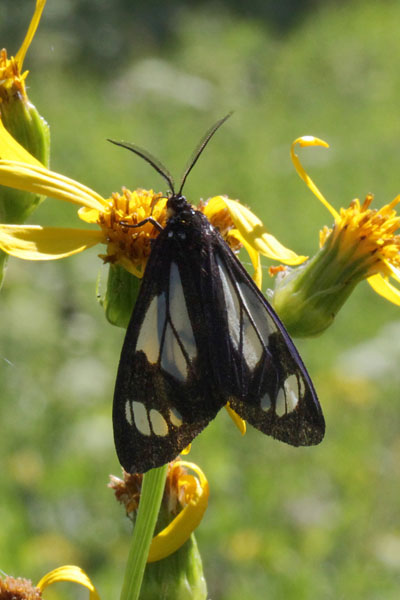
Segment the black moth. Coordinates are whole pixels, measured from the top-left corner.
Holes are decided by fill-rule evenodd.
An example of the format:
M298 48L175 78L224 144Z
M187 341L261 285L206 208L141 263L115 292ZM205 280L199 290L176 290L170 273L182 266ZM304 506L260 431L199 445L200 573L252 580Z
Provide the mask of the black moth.
M187 176L211 137L228 117L216 123L205 135L182 179L179 191L175 193L173 179L163 165L146 152L133 145L114 142L133 151L152 165L167 181L171 190L167 204L169 219L154 243L123 345L116 382L113 411L115 445L120 462L127 472L141 473L174 459L213 418L227 402L242 418L264 433L294 446L317 445L324 437L325 425L320 405L308 373L294 345L280 320L216 229L212 227L205 215L191 206L181 194Z

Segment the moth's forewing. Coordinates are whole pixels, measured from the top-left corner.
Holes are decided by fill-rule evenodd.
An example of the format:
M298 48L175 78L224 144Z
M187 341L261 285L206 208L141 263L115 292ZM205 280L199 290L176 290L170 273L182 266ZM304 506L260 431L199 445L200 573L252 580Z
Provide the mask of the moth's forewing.
M244 419L261 431L275 438L295 446L319 444L324 436L325 424L321 408L312 382L295 346L279 318L233 254L224 251L220 256L220 267L227 299L231 307L229 322L231 326L230 339L237 337L234 350L237 361L241 366L237 390L233 392L230 402L231 407ZM227 290L226 280L230 283Z
M224 338L223 320L215 314L215 303L219 303L220 292L213 284L209 269L210 248L207 244L209 239L209 222L198 218L197 213L188 215L184 223L177 219L171 219L154 244L123 345L115 389L113 416L115 444L121 464L128 472L144 472L153 467L159 466L175 458L208 423L225 403L219 380L223 378L228 366L221 366L223 353L208 337L211 329L220 340ZM202 230L202 224L207 224L207 232Z

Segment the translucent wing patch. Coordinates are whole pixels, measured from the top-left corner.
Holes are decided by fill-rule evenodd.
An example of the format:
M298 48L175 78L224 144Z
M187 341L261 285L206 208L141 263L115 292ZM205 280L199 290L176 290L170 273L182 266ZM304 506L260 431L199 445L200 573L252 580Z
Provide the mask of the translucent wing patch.
M154 296L146 312L140 331L136 347L136 352L143 351L150 364L159 364L162 369L180 381L186 381L191 362L195 359L197 350L191 323L187 309L177 264L173 262L170 269L169 288L169 296L164 291L159 296Z
M245 361L250 369L254 368L263 355L263 347L261 343L255 327L249 318L248 312L244 310L245 304L239 287L232 283L220 258L217 256L217 263L224 294L228 323L229 333L231 342L237 351L241 353Z
M190 366L196 357L197 350L192 327L188 312L182 287L182 283L177 264L173 262L170 269L168 315L168 322L165 329L164 339L160 343L161 361L161 368L181 381L186 381Z
M158 296L154 296L149 306L142 324L136 346L136 351L141 351L146 355L147 359L150 363L155 364L159 359L161 341L164 333L164 329L166 321L166 300L165 293L162 293Z

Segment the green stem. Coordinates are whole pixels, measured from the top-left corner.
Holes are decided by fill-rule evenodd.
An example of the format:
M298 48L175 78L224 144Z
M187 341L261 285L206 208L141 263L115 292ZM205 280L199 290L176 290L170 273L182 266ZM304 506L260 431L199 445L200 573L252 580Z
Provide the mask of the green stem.
M125 572L123 585L120 600L138 600L150 546L159 511L164 490L168 464L159 468L151 470L144 475L139 506L132 537L130 549Z

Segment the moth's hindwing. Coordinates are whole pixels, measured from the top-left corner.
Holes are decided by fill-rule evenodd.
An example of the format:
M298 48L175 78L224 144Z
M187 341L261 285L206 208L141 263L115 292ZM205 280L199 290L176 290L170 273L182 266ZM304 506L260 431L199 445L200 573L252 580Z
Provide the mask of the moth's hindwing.
M172 460L210 421L227 401L240 416L263 432L295 446L318 444L324 436L324 419L311 381L294 345L280 321L232 252L202 213L189 209L171 218L157 239L151 253L122 350L115 391L113 415L115 443L121 464L128 472L143 472Z

